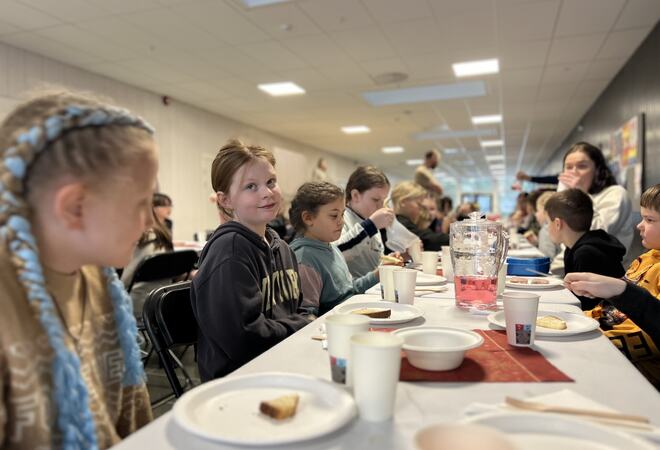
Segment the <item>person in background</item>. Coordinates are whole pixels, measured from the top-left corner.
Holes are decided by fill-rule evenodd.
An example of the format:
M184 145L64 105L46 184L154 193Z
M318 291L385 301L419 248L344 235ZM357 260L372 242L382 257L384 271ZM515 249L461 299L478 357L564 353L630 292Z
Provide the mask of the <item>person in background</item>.
M153 208L152 207L153 224L151 228L142 234L133 253L132 259L122 272L121 279L127 289L131 285L135 272L138 266L146 257L160 253L173 251L173 244L170 230L161 221L160 217L156 213L156 195L154 195ZM134 283L130 293L133 305L133 312L138 322L142 321L142 312L144 304L149 293L154 289L172 283L172 278L148 282L140 282Z
M442 196L443 190L441 185L435 178L432 171L438 166L440 159L440 153L434 149L426 153L422 164L416 168L414 176L414 182L426 189L429 194L434 197Z
M546 202L545 209L549 219L549 236L555 244L563 244L566 248L564 255L565 273L578 272L591 272L607 276L620 277L625 273L622 264L622 258L625 253L625 249L617 239L603 230L590 230L593 214L591 198L585 193L578 189L570 189L555 193ZM583 310L591 310L599 301L585 297L579 297Z
M105 449L113 446L153 418L137 341L137 331L130 300L113 268L127 265L137 239L152 223L152 198L158 167L153 129L139 117L86 95L54 90L17 106L0 125L0 211L0 297L3 303L0 318L0 449Z
M396 185L392 191L391 198L397 220L410 231L418 236L422 242L424 250L440 250L443 245L448 245L449 241L448 234L434 232L427 228L420 228L417 224L425 210L422 203L428 194L422 186L414 182L406 181Z
M518 233L523 233L527 231L532 220L532 216L527 199L529 195L527 192L522 192L517 197L515 209L509 219L510 227L515 227Z
M437 209L436 217L440 226L434 231L439 233L443 233L445 234L449 233L450 224L456 221L456 216L453 212L453 200L449 197L441 197L436 200L436 211Z
M191 290L192 309L198 324L198 366L201 379L206 381L226 375L267 350L309 323L308 319L299 310L302 294L297 263L289 247L267 224L276 217L281 205L282 197L274 168L275 160L271 152L262 147L231 140L220 149L213 162L211 171L212 185L218 196L218 203L224 215L232 219L218 227L202 251L199 270L193 278Z
M545 205L554 193L554 191L545 191L537 198L535 215L536 219L541 226L538 235L537 246L543 254L552 260L561 250L561 246L556 244L551 240L548 229L549 229L549 221L545 209Z
M163 193L155 193L153 201L154 209L156 216L159 220L162 223L168 228L171 235L173 230L173 223L171 219L173 204L171 198L167 195Z
M312 174L312 181L328 181L327 166L326 162L324 158L318 158L317 165Z
M599 321L603 333L608 337L656 388L660 389L660 200L660 184L656 184L645 191L640 198L642 220L637 226L642 239L642 245L649 250L637 258L629 267L623 280L605 277L589 273L573 273L566 276L567 287L577 294L607 299L587 314Z
M352 276L358 278L366 275L376 269L381 262L381 256L385 254L385 247L382 237L386 228L392 224L395 216L392 210L383 206L390 189L389 181L384 173L378 168L371 166L359 166L349 177L345 190L346 206L343 216L344 220L341 236L334 243L341 252Z
M378 282L378 268L359 278L353 278L339 249L331 243L341 237L345 204L344 192L339 187L327 182L307 182L300 187L292 201L289 215L292 224L296 230L298 236L291 242L291 248L294 252L298 261L303 293L303 307L311 316L321 316L353 295L362 294Z

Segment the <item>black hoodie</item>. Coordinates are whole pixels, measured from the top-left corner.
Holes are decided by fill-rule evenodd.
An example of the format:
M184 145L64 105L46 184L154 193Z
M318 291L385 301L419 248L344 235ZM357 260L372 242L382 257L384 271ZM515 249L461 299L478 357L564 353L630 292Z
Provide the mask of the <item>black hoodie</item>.
M590 272L598 274L617 278L621 278L625 273L622 263L622 259L626 251L625 247L613 236L604 231L599 229L586 232L571 248L566 248L564 256L565 273L578 272ZM599 303L599 299L591 299L586 297L578 296L582 304L582 310L588 310L592 309Z
M275 232L267 228L266 233L270 245L260 236L239 223L231 221L220 226L202 251L199 271L192 281L191 298L193 310L199 326L198 365L202 382L226 375L273 346L310 322L297 312L302 299L302 291L295 257L285 242L279 238Z

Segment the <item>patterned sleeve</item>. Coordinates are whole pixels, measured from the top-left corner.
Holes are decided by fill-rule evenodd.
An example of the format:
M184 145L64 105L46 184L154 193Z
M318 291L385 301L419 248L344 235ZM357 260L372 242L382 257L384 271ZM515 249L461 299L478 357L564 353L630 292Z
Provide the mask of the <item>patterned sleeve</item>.
M117 433L122 439L139 429L153 420L152 409L151 410L150 400L146 385L143 384L139 386L128 386L123 388L122 397L121 409L116 426Z

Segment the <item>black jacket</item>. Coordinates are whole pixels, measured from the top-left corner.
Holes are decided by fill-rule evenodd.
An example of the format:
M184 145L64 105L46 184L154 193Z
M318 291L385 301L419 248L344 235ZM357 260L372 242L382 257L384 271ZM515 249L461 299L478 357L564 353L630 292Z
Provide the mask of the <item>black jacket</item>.
M656 345L660 344L660 301L645 289L631 283L627 283L625 290L621 295L606 299L619 310L625 314L637 325L648 334Z
M397 220L409 230L420 238L423 244L425 251L437 251L441 250L441 246L449 245L449 235L435 232L430 229L422 229L417 227L408 217L401 215L396 215Z
M572 248L566 248L564 255L565 273L578 272L590 272L598 274L618 278L620 278L626 273L622 264L622 259L626 251L625 247L613 236L602 230L592 230L587 232L576 242ZM595 307L599 303L599 299L592 299L585 297L577 297L581 300L583 310L589 310Z
M268 244L257 234L237 222L229 222L220 226L205 247L201 255L199 272L195 276L192 283L191 296L192 307L199 326L198 363L201 380L205 381L226 375L281 341L310 322L297 312L302 299L302 292L295 257L285 242L280 239L274 231L267 229Z

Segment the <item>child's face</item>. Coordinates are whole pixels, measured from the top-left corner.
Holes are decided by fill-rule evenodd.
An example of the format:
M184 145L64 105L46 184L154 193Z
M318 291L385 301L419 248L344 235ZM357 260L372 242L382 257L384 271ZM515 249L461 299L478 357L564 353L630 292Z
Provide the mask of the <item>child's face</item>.
M164 223L165 219L166 219L170 217L172 212L172 205L167 205L169 206L158 206L154 207L154 211L156 215L161 222L162 223Z
M370 217L374 212L383 207L384 202L389 192L389 186L384 186L382 187L374 187L361 193L356 190L352 192L350 205L352 209L358 213L361 217L366 218Z
M553 219L548 218L549 222L548 233L551 241L555 244L562 244L560 229L561 230L562 223L561 219L557 218Z
M414 198L409 198L404 200L400 202L399 212L403 215L410 219L411 221L416 222L418 219L421 212L422 204L424 197L416 197Z
M537 205L537 209L535 213L536 220L537 220L540 225L544 225L545 224L547 219L544 208L543 206Z
M642 221L637 225L637 229L640 231L640 235L642 239L642 244L645 248L652 249L660 249L660 213L649 208L641 207L641 211Z
M434 199L428 197L424 199L422 203L423 207L427 210L431 220L435 219L436 218L437 212L437 207Z
M125 171L107 185L92 190L85 202L86 210L85 217L86 245L91 254L91 263L111 267L124 267L131 259L136 243L144 232L153 225L152 206L152 198L156 184L157 166L155 157L143 160Z
M595 164L585 152L577 151L567 155L564 164L564 172L572 175L578 179L575 187L585 192L588 192L593 182L595 174Z
M233 210L234 219L257 233L263 236L266 224L276 218L281 205L282 197L274 167L267 161L263 159L258 159L251 163L244 165L235 173L228 193L218 193L220 201L224 208Z
M343 216L345 208L343 198L339 198L331 202L320 207L315 215L304 211L303 219L306 227L305 236L314 239L324 242L333 242L340 238L344 221Z

